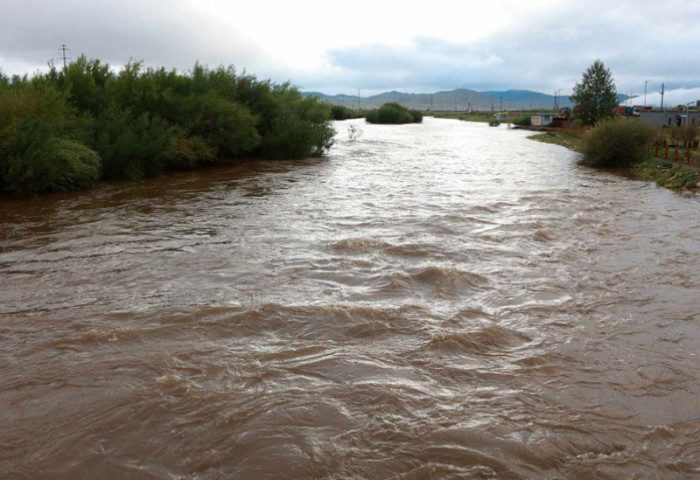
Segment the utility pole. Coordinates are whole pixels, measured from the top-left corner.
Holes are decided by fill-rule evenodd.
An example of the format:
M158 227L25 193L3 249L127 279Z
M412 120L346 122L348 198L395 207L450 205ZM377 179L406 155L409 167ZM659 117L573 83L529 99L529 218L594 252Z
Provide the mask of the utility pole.
M646 108L647 102L647 88L648 80L645 80L645 84L644 99L644 105Z
M662 83L662 88L660 93L661 95L661 110L664 111L664 95L665 85L666 84Z
M357 94L358 102L358 110L361 110L361 103L360 90L358 87L358 96Z
M65 69L67 65L67 60L70 60L70 57L66 57L66 51L70 51L71 50L67 48L65 44L62 44L61 48L58 50L62 52L62 57L64 68Z

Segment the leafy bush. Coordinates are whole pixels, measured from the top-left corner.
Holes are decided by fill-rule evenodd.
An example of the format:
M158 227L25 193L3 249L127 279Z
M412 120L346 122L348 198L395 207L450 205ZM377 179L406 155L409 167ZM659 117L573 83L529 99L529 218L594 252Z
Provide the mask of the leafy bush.
M204 164L216 161L215 149L203 138L195 135L190 137L182 131L177 133L173 141L174 154L168 160L168 167L176 169L189 169Z
M334 120L344 120L348 119L357 118L360 116L356 111L347 107L338 105L331 105L331 118Z
M380 108L367 112L366 121L370 123L381 124L395 124L418 123L422 123L422 113L416 110L410 110L397 103L384 103Z
M100 160L96 153L82 143L89 131L90 119L78 116L67 104L63 95L49 85L39 83L33 84L20 82L16 85L7 85L7 89L0 92L0 191L21 195L30 195L44 192L65 191L89 187L100 178Z
M181 125L185 126L190 134L205 139L213 150L216 157L222 160L229 160L250 152L260 145L262 139L255 127L255 119L248 108L236 102L227 100L214 92L207 92L207 94L190 96L187 102L186 113L181 121Z
M517 126L530 126L531 124L531 115L523 114L525 115L520 115L516 117L513 121L513 124Z
M315 98L311 97L303 98L297 88L291 88L287 84L277 87L272 91L275 102L274 114L264 130L261 152L264 157L280 159L303 158L313 156L321 156L332 144L335 131L326 120L330 114L330 107L326 104L321 103Z
M414 123L422 123L423 117L423 115L421 111L417 110L410 110L413 120Z
M647 156L647 148L654 137L655 132L652 127L636 119L612 119L603 121L590 130L582 139L581 148L583 159L581 163L592 166L607 168L615 168L629 166L644 160Z
M26 117L15 123L5 137L0 150L0 176L4 191L19 195L27 195L48 192L67 191L89 187L98 181L100 176L100 159L96 153L78 141L60 135L52 125L41 117Z
M174 129L159 117L151 118L147 113L135 118L129 110L124 110L112 105L97 121L97 133L96 148L103 162L104 179L128 179L137 180L158 175L162 172L169 159L176 155L173 146Z

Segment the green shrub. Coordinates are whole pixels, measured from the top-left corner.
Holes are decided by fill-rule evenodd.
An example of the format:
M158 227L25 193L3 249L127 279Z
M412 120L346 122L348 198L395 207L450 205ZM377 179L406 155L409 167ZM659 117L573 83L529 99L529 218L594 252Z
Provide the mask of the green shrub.
M129 110L124 110L111 105L98 120L96 124L96 148L103 162L103 179L127 179L138 180L160 174L168 162L176 153L173 146L174 134L174 129L159 117L151 118L147 113L134 118Z
M423 115L421 111L417 110L410 110L413 119L413 123L422 123L423 117Z
M520 115L516 117L513 121L513 124L517 126L530 126L531 124L531 115L523 114L525 115Z
M49 124L39 117L25 117L14 125L11 134L6 137L0 152L0 174L3 191L22 196L47 192L69 191L88 187L96 183L100 176L100 159L94 151L75 140L59 136Z
M248 108L234 101L228 100L210 90L206 94L190 96L186 103L185 114L180 121L180 125L185 127L191 135L205 139L214 152L215 156L221 160L230 160L252 151L260 145L262 139L255 126L255 118Z
M85 188L95 183L100 177L100 161L96 153L83 144L90 130L91 121L89 117L81 117L67 105L65 96L48 83L37 82L33 83L22 79L5 86L4 90L0 91L0 191L21 195L30 195L44 192L63 191Z
M647 156L647 149L654 136L655 132L652 127L636 119L613 119L600 122L583 137L581 145L581 151L583 155L582 163L587 165L605 168L614 168L630 166L644 160Z
M410 110L397 103L386 103L377 109L367 112L366 119L367 123L384 124L395 124L418 123L422 122L422 113L416 110Z
M290 88L287 84L276 87L273 91L275 102L272 118L268 120L263 136L261 151L262 155L268 158L281 159L289 159L321 156L328 149L332 146L335 131L328 122L330 115L330 107L312 97L303 98L300 92L295 88Z
M173 140L174 153L168 160L168 167L176 169L190 169L202 164L211 163L216 161L215 149L203 138L195 135L189 136L183 132L178 132Z
M355 118L359 117L358 113L354 110L344 106L336 105L331 105L331 118L334 120L343 120Z

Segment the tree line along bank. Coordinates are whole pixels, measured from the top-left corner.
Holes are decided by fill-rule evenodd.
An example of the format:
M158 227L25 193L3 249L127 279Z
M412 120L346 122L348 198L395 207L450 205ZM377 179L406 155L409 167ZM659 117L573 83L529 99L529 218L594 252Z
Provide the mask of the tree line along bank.
M51 65L47 73L11 78L0 74L0 192L21 196L47 192L76 190L89 187L102 180L135 179L156 176L167 170L193 168L212 163L231 162L250 157L288 159L322 155L331 145L335 132L330 123L330 106L302 96L300 91L287 83L277 84L246 74L237 74L233 67L211 69L198 64L185 74L172 70L144 68L141 62L131 62L116 72L100 61L82 56L61 70Z

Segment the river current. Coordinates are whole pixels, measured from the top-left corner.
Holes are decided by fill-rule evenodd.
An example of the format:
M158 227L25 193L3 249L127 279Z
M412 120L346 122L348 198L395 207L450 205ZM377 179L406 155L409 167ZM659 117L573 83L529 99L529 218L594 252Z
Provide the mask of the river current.
M529 132L427 117L421 125L379 126L356 120L336 123L337 141L326 158L289 162L266 161L167 176L142 183L108 184L92 191L23 200L2 199L0 211L0 479L395 479L700 479L700 201L643 183L577 166L574 152L525 139Z

